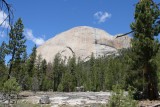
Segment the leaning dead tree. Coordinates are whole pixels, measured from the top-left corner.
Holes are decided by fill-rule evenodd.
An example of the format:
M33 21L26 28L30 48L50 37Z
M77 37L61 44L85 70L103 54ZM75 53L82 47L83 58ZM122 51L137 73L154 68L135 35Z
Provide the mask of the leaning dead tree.
M9 27L11 27L13 19L13 13L11 5L5 0L0 0L0 13L3 15L1 16L5 18L0 22L0 26L2 26L7 23L5 23L7 20Z
M116 38L120 37L125 36L134 32L135 31L131 31L129 32L128 32L124 34L116 36Z
M126 33L116 36L116 38L122 37L135 32L137 30L133 30L131 31ZM152 5L159 6L160 6L160 3L155 4L153 1L154 0L150 0L152 1ZM158 20L159 19L157 22L159 25L160 23L160 18L159 16ZM140 0L140 2L142 1L144 0ZM157 8L159 8L158 6Z

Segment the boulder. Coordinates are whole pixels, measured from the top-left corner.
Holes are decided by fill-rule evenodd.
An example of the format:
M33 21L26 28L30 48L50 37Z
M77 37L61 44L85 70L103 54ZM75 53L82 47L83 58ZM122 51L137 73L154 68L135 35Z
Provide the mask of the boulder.
M0 93L0 100L3 100L4 99L4 95Z
M39 101L40 104L50 104L50 101L49 96L42 96Z

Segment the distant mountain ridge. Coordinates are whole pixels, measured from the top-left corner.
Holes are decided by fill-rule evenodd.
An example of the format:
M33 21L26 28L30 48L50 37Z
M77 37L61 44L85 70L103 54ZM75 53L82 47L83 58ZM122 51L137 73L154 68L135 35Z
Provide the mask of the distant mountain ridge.
M47 62L53 62L53 60L56 54L59 53L60 53L62 57L68 59L66 58L72 57L75 53L76 58L80 58L79 57L83 60L88 60L92 53L96 58L100 56L109 55L107 54L117 53L118 49L126 48L130 47L130 43L131 39L130 37L126 35L126 36L116 38L116 36L113 36L103 30L96 28L85 26L78 26L80 27L76 27L61 33L48 40L42 45L37 48L37 55L41 55L44 60L45 58Z

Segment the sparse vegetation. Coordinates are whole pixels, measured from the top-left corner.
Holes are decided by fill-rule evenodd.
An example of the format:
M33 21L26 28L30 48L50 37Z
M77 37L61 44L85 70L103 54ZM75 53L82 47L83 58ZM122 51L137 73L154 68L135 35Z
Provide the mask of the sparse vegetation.
M129 87L128 93L124 93L126 92L122 89L121 88L119 85L115 85L117 86L114 86L111 98L110 99L108 105L108 107L138 107L138 102L133 99L133 90L130 88Z
M23 102L19 101L18 103L13 105L13 107L51 107L51 105L46 105L42 104L44 105L40 104L34 104L26 102Z

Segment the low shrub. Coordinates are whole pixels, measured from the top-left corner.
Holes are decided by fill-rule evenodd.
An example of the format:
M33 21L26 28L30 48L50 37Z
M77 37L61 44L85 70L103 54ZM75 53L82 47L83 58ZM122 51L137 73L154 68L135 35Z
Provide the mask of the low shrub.
M108 107L138 107L137 102L137 101L133 99L133 96L134 90L131 86L130 88L129 86L128 93L125 93L123 89L120 89L122 88L118 85L117 85L113 87L112 97L111 95L110 99L108 103Z

